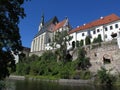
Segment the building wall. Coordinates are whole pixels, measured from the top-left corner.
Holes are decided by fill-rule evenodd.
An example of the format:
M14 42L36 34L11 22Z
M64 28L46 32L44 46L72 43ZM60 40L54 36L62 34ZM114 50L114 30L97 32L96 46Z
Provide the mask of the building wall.
M120 20L118 21L117 21L107 24L103 25L90 28L85 30L81 30L73 33L69 35L74 37L73 38L71 41L71 42L75 41L75 43L77 39L79 41L84 40L84 44L85 46L85 41L86 35L87 37L90 33L91 37L91 41L92 43L94 39L98 37L99 33L100 34L103 41L109 41L113 39L111 36L112 33L116 33L120 32ZM114 27L117 25L118 25L118 27ZM112 29L109 28L112 27ZM107 31L106 29L107 27Z
M45 50L45 44L46 36L46 32L34 38L31 44L31 52L42 51L40 50Z

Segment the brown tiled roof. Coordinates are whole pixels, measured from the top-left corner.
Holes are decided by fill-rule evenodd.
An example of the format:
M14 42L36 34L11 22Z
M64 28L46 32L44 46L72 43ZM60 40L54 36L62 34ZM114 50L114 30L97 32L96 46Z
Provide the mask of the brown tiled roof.
M102 25L107 24L113 22L117 20L120 20L120 17L114 14L110 14L112 15L109 15L100 19L94 21L86 24L78 27L70 31L69 34L82 30L88 29L93 27Z
M54 29L53 32L64 26L64 24L65 24L67 19L66 19L62 21L57 24Z

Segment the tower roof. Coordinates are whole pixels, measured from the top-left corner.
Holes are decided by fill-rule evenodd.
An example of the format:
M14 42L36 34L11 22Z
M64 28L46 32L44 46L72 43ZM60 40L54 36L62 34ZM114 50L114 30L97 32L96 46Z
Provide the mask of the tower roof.
M44 24L43 28L41 28L41 30L34 36L36 37L47 31L48 31L48 29L49 25L54 24L56 24L56 22L59 22L56 16L54 16L54 17L50 19L50 20L45 23Z

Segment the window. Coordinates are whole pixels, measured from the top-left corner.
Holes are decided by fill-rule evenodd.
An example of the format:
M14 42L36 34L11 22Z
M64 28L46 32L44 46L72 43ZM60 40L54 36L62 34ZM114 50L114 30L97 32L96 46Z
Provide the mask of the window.
M115 24L115 28L118 28L118 24Z
M98 30L97 28L97 32L100 32L99 28Z
M82 36L84 36L84 33L82 33Z
M105 27L105 31L108 31L108 29L109 28Z
M96 31L94 29L93 34L96 34Z
M112 28L114 27L110 26L110 30L114 29Z

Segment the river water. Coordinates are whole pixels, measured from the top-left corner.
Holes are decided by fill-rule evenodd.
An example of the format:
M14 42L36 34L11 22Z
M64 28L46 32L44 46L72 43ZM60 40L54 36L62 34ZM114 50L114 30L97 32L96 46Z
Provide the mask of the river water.
M6 82L8 83L7 86L8 88L5 90L120 90L120 87L111 87L109 86L110 87L104 86L97 86L85 84L77 85L73 85L61 83L62 84L58 83L45 81L39 81L25 80L10 80Z

